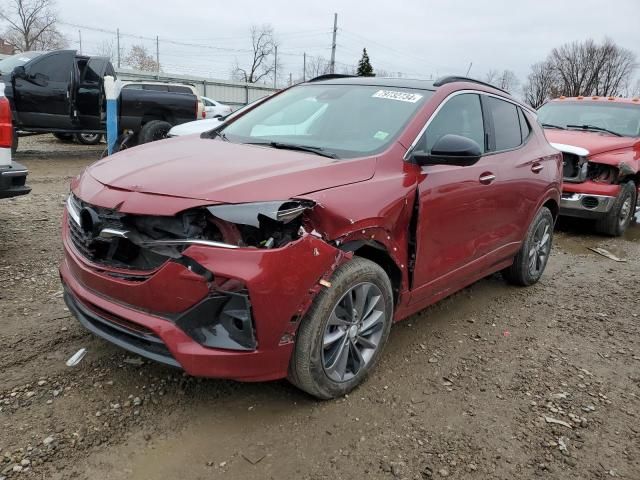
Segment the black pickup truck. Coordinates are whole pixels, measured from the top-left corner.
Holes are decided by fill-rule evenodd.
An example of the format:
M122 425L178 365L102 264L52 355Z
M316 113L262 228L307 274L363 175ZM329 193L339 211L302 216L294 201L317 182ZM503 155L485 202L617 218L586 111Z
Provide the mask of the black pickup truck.
M116 73L108 58L83 56L72 50L60 50L51 52L25 52L0 61L0 75L6 86L5 93L11 104L16 130L20 132L41 133L53 133L60 137L70 135L105 134L106 116L106 106L104 90L104 77L108 75L116 77ZM119 127L121 131L132 131L140 144L163 137L172 126L197 119L199 98L192 93L130 88L122 88L119 98Z

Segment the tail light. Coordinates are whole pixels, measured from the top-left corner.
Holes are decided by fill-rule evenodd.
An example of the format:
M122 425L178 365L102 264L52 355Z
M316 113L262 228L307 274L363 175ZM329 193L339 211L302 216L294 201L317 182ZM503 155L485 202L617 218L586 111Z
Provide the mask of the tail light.
M13 136L12 115L9 102L6 97L0 97L0 147L5 148L12 148Z
M203 120L205 117L206 119L206 112L203 108L202 115Z

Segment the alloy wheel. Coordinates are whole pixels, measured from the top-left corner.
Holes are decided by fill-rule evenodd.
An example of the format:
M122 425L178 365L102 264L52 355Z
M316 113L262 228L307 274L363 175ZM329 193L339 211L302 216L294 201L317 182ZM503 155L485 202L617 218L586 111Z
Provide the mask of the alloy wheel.
M545 219L539 223L534 233L532 245L529 251L529 273L532 277L536 277L541 274L545 267L551 247L551 224Z
M338 382L345 382L356 376L372 359L379 346L383 333L386 316L386 307L381 290L374 283L364 282L351 287L336 304L332 310L323 335L322 354L322 365L327 376L332 380Z

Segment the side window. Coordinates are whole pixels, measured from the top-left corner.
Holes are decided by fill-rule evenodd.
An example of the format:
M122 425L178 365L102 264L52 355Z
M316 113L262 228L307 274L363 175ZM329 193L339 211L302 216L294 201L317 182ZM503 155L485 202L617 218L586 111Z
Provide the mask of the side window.
M463 136L474 140L480 147L482 152L485 153L485 140L484 125L480 100L478 94L460 94L447 101L433 119L427 128L418 148L424 149L425 151L430 152L437 140L447 134L453 134Z
M485 96L486 104L488 108L488 114L493 124L495 137L492 143L492 150L497 151L509 150L518 147L522 142L520 121L517 106L509 102L498 99L494 97Z
M518 108L518 112L520 123L520 127L522 140L523 144L524 142L529 135L531 130L528 122L521 108Z
M209 107L213 107L215 105L212 102L208 100L203 98L203 102L205 106Z
M63 55L49 55L36 62L29 67L29 74L34 74L39 73L47 76L49 81L58 82L64 82L69 80L70 76L70 67L65 63Z

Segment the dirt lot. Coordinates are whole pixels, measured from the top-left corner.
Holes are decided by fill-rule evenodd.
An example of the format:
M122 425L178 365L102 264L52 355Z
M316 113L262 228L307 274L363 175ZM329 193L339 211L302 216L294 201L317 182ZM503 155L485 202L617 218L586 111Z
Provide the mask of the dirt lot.
M107 479L269 479L449 478L460 479L592 479L614 477L640 480L640 320L637 300L640 296L640 228L635 225L623 240L592 236L584 225L568 224L556 235L552 259L541 282L528 290L505 286L499 276L490 277L394 327L382 363L367 383L347 398L323 403L314 401L284 382L249 384L189 378L178 371L144 361L89 335L70 317L62 300L56 265L60 256L59 222L70 179L98 157L102 148L63 144L48 136L24 140L17 158L30 168L31 195L0 203L0 479ZM75 368L66 367L64 361L81 347L89 349L86 358ZM619 264L587 250L598 245L628 260Z

